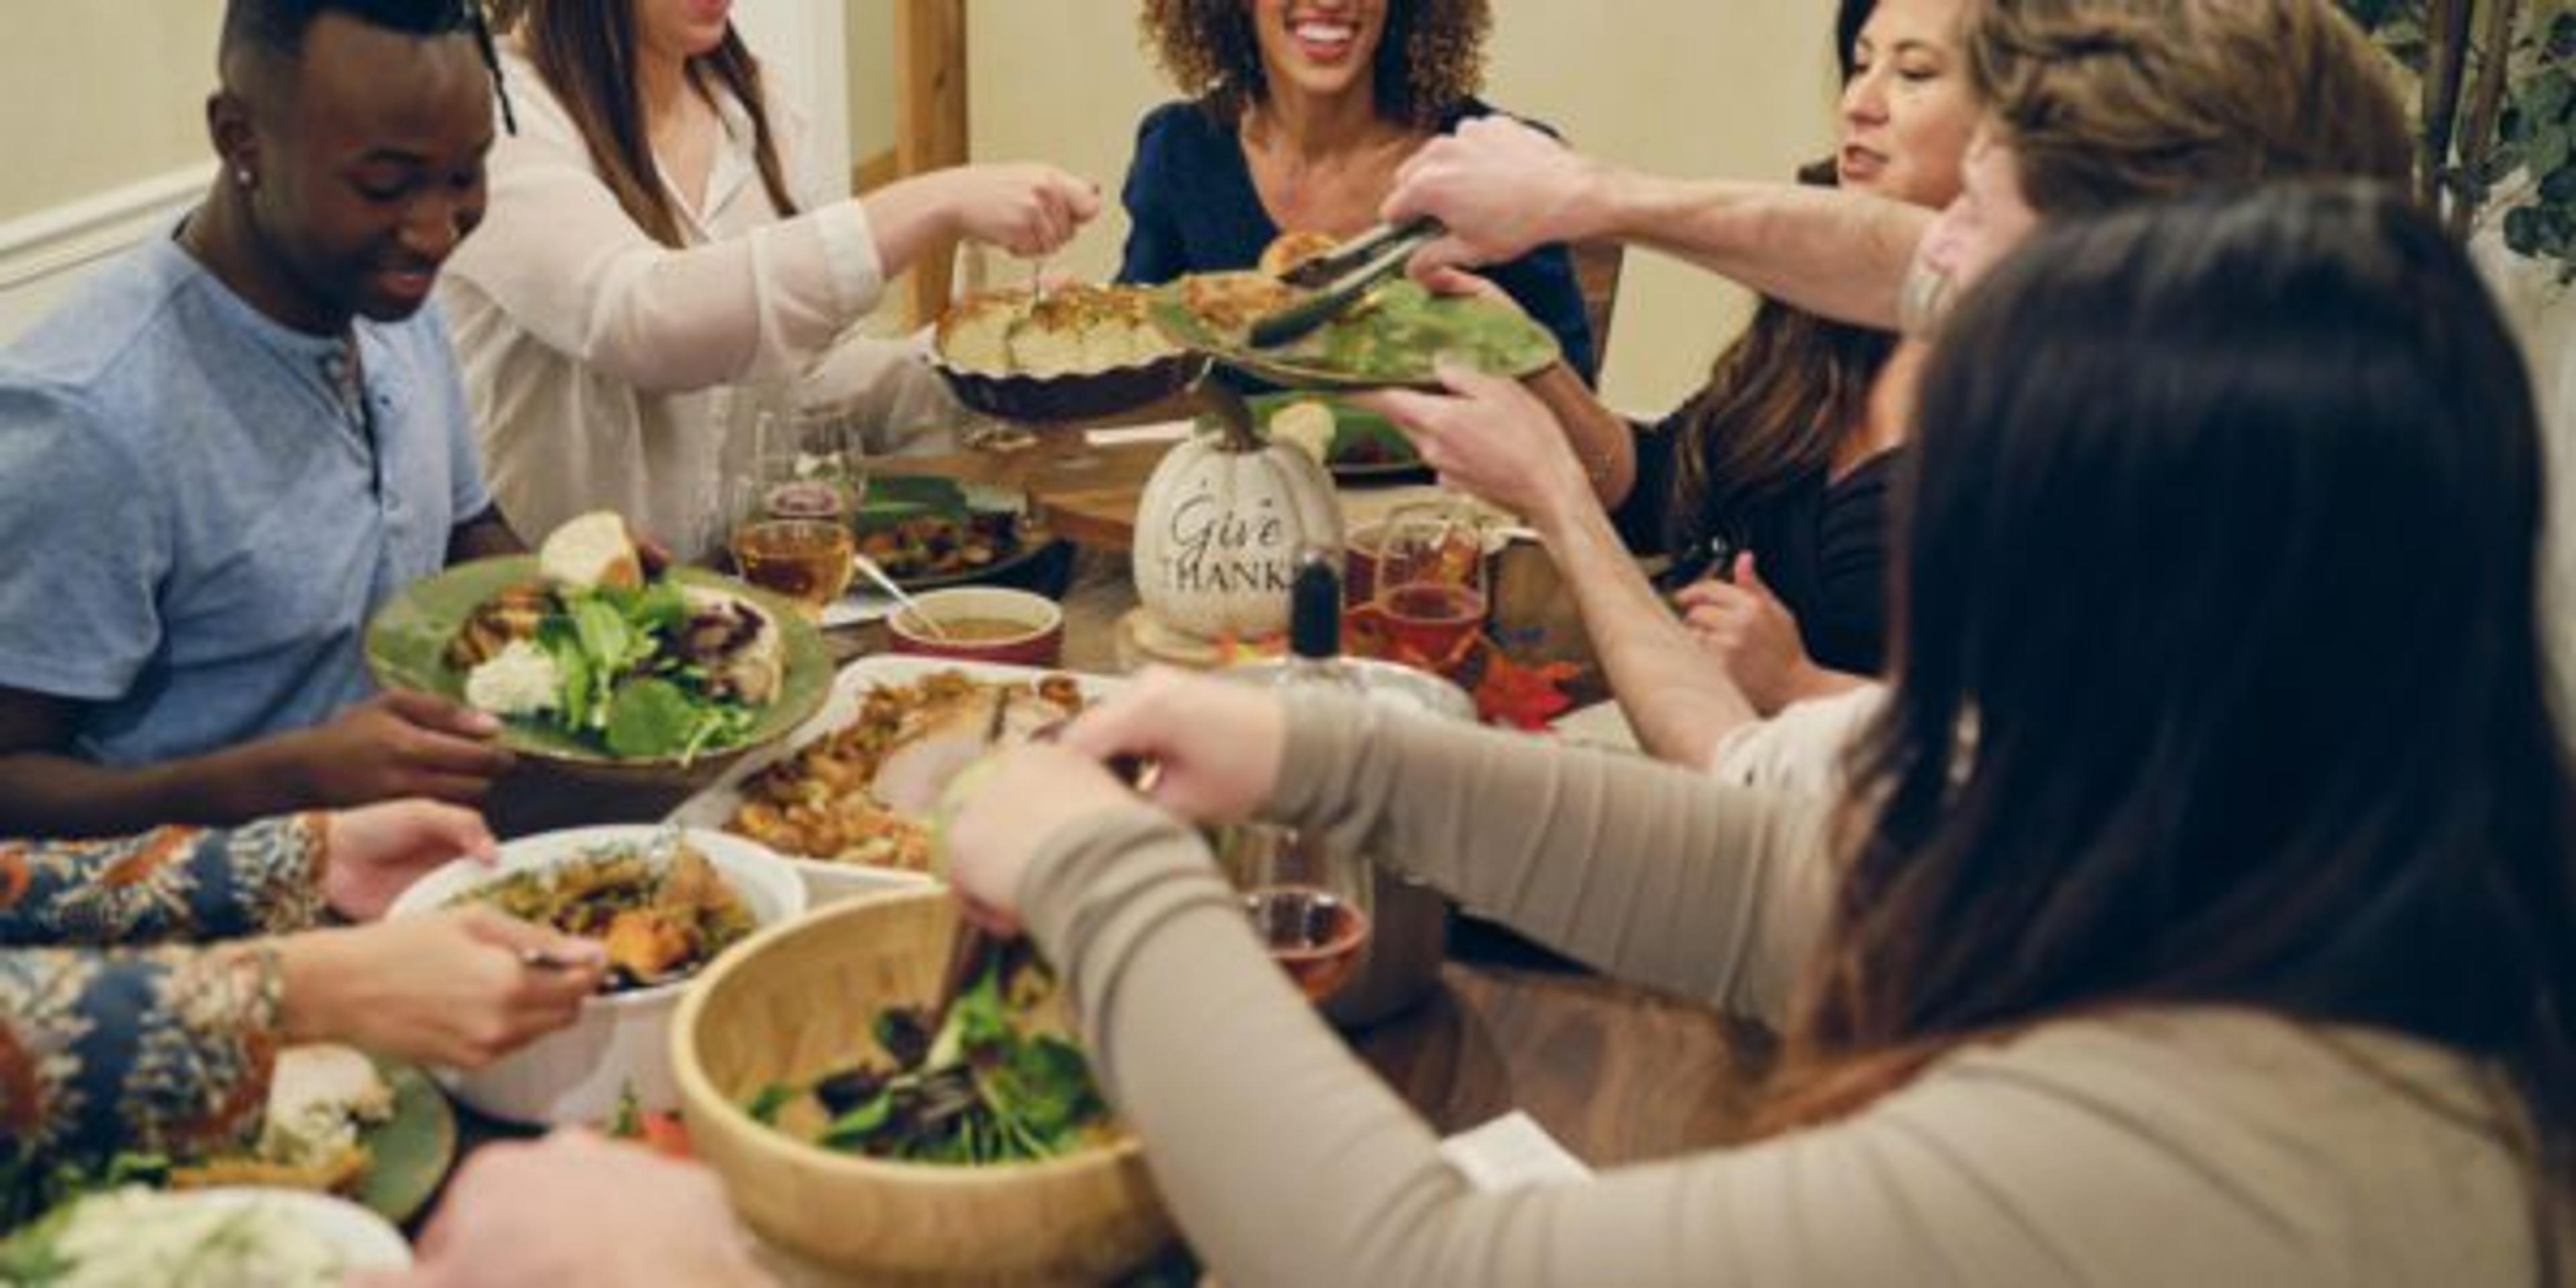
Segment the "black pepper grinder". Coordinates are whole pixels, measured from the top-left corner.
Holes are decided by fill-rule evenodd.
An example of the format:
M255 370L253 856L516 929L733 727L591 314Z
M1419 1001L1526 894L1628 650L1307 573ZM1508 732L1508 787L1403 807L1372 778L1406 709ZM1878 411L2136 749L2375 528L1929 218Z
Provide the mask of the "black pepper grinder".
M1289 621L1289 659L1281 674L1281 686L1327 685L1356 694L1365 694L1365 685L1341 660L1342 611L1340 577L1328 552L1313 549L1302 556L1292 582Z

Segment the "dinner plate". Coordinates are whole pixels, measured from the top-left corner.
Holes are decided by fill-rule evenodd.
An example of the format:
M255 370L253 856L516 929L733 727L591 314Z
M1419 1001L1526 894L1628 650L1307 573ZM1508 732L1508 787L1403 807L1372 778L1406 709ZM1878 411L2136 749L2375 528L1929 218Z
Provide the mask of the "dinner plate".
M850 724L858 715L867 694L876 687L910 684L937 672L956 671L988 683L1030 682L1048 675L1067 675L1074 679L1088 703L1105 699L1125 685L1123 678L1076 672L887 653L862 657L841 668L820 711L784 739L744 756L707 787L682 802L664 821L682 826L723 830L743 802L743 784L756 774ZM777 850L805 879L810 903L815 906L884 889L914 887L931 882L927 875L899 868L839 862Z
M347 1200L305 1191L259 1187L222 1187L184 1194L185 1200L229 1209L259 1204L283 1209L329 1244L350 1272L406 1270L413 1264L409 1245L382 1214Z
M359 1137L370 1157L368 1172L353 1197L365 1207L397 1225L409 1222L423 1209L453 1165L457 1146L457 1127L453 1109L432 1078L413 1064L377 1057L375 1066L394 1096L393 1113L387 1121L364 1128Z
M680 566L666 574L683 583L718 588L754 602L770 615L783 635L784 670L779 693L738 741L701 752L692 762L676 757L620 758L564 732L521 721L505 722L498 741L523 755L564 764L667 772L715 762L775 739L797 726L821 703L830 683L830 661L817 627L775 595L704 569ZM370 671L382 687L421 690L461 702L465 676L444 661L443 651L474 610L507 585L539 580L537 557L522 555L480 560L456 566L400 589L381 606L365 631L364 652Z
M1553 334L1511 304L1475 296L1431 297L1410 280L1397 280L1377 289L1351 312L1307 336L1270 349L1250 347L1243 329L1217 326L1188 307L1180 282L1159 290L1150 307L1152 317L1176 342L1206 353L1225 366L1285 389L1357 391L1391 387L1438 388L1433 364L1446 354L1492 374L1518 379L1543 371L1561 355ZM1362 368L1343 360L1353 328L1365 328L1380 349L1380 361ZM1358 312L1392 292L1404 292L1409 305L1400 321L1387 309L1368 314Z
M146 1192L108 1189L69 1200L0 1240L0 1278L19 1283L18 1273L28 1271L26 1282L50 1282L69 1271L108 1277L169 1272L174 1257L200 1255L219 1239L238 1247L243 1234L233 1213L254 1207L269 1211L319 1244L341 1273L407 1270L413 1265L409 1244L381 1214L344 1199L292 1188L244 1186ZM116 1220L105 1260L133 1260L119 1267L87 1263L66 1265L62 1242L83 1206L95 1203L115 1204L120 1209L91 1218ZM182 1247L148 1248L139 1240L146 1227L159 1227L168 1237L193 1232L199 1239Z
M880 556L880 563L899 585L910 591L973 582L1027 563L1052 544L1053 538L1032 514L1028 495L1018 490L938 475L911 475L888 469L869 474L862 488L860 502L850 517L853 530L863 544L879 530L916 518L942 518L962 528L1000 516L1009 516L1010 545L988 564L906 574Z

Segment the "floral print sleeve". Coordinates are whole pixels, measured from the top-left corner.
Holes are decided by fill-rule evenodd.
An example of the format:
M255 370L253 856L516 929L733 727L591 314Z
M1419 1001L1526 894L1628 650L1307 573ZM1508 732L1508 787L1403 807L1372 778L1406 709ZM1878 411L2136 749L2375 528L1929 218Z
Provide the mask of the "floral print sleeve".
M104 947L250 936L311 926L321 914L325 824L319 813L267 819L234 829L165 828L114 840L0 842L0 944Z
M245 1139L256 1129L282 1033L282 983L276 956L268 944L254 943L202 949L173 948L114 953L45 948L0 951L0 1141L12 1180L24 1184L62 1164L95 1165L123 1151L193 1156Z

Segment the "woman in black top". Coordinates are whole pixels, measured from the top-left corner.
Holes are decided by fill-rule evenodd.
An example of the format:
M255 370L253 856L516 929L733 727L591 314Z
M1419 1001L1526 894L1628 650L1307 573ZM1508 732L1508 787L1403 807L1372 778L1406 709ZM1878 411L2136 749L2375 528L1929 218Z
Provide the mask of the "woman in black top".
M1766 716L1789 702L1849 688L1884 664L1886 496L1906 435L1912 378L1921 346L1764 301L1743 336L1717 359L1707 386L1658 426L1637 428L1569 380L1542 376L1529 385L1556 416L1592 488L1580 496L1506 494L1541 485L1534 479L1486 479L1496 499L1523 513L1554 549L1568 546L1567 526L1597 521L1606 502L1631 549L1673 553L1678 580L1710 575L1680 592L1681 620L1629 564L1568 579L1615 693L1650 752L1667 759L1702 764L1722 731L1673 701L1672 678L1722 667L1732 682L1727 702ZM1843 0L1836 23L1845 74L1837 156L1802 176L1928 207L1948 204L1959 190L1960 163L1979 116L1958 42L1965 0Z
M1663 581L1669 585L1723 572L1748 591L1757 576L1793 620L1805 653L1819 668L1868 676L1884 669L1887 500L1903 447L1874 451L1838 476L1823 462L1794 467L1742 502L1732 506L1695 495L1691 480L1681 472L1685 441L1722 433L1733 423L1705 415L1706 393L1659 425L1639 429L1635 483L1612 516L1633 550L1668 553L1674 561ZM1708 599L1705 592L1688 592L1696 602ZM1854 330L1855 337L1886 339Z
M1486 0L1147 0L1141 22L1148 44L1190 100L1161 105L1144 119L1122 195L1132 223L1118 280L1152 285L1190 272L1251 268L1283 230L1346 237L1371 226L1397 166L1425 140L1495 110L1473 96L1491 17ZM1553 244L1492 270L1492 281L1555 335L1569 367L1588 382L1596 369L1593 342L1569 253Z

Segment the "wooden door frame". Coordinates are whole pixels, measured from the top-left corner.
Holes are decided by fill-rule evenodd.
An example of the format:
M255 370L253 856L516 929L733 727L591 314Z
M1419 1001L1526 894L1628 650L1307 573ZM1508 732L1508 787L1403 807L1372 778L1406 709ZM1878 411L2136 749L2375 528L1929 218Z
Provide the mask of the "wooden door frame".
M898 93L893 174L905 177L966 163L969 151L965 0L896 0L895 28ZM951 241L927 249L913 266L909 312L916 325L938 316L948 306L956 246Z

